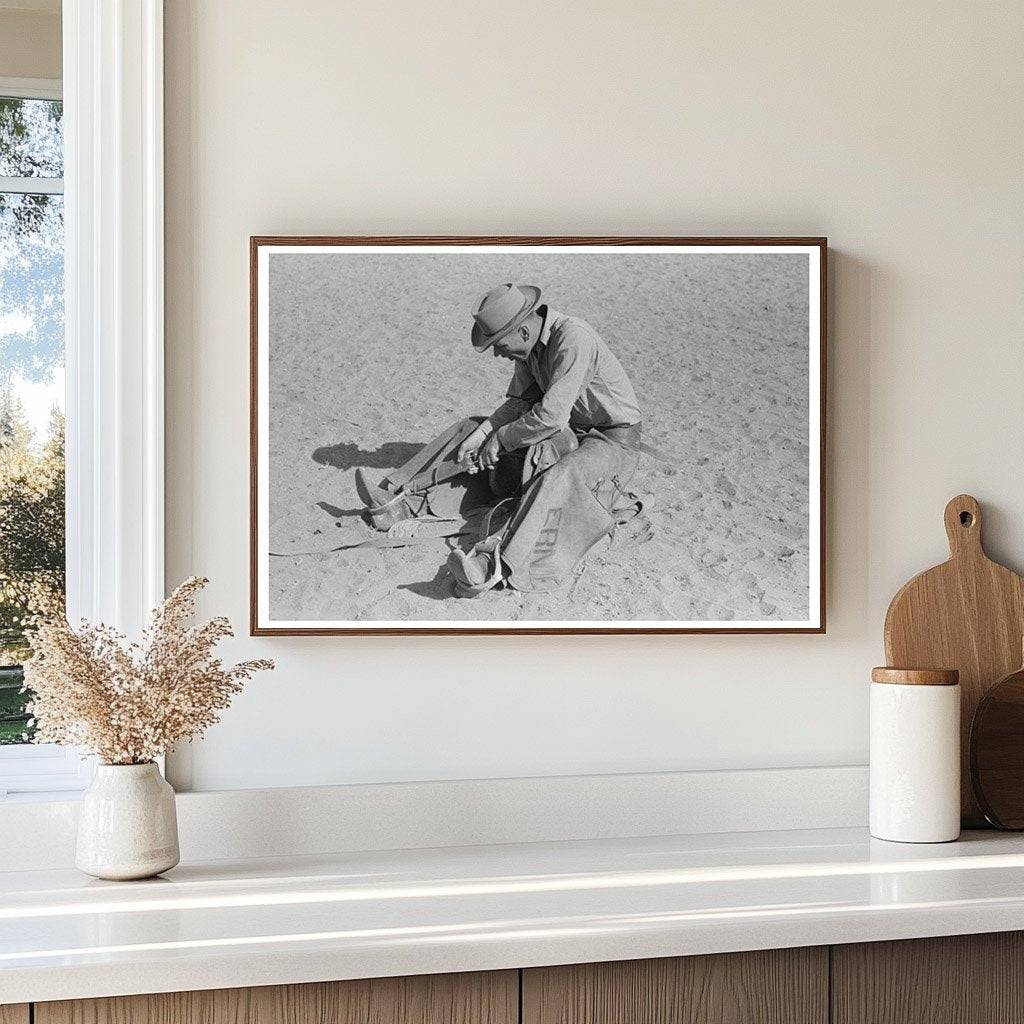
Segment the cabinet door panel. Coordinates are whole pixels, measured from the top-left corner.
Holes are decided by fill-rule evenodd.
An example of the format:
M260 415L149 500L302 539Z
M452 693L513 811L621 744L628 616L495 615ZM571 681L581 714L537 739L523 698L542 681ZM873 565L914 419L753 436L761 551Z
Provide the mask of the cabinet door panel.
M994 933L987 934L833 946L832 951L832 996L834 1024L1024 1024L1024 933Z
M5 1004L0 1006L0 1024L28 1024L30 1019L29 1014L29 1009L27 1004Z
M827 947L816 947L533 969L523 971L523 1024L758 1024L825 1024L828 1018L828 970Z
M517 1024L518 982L516 971L494 972L414 977L135 996L36 1004L35 1024Z

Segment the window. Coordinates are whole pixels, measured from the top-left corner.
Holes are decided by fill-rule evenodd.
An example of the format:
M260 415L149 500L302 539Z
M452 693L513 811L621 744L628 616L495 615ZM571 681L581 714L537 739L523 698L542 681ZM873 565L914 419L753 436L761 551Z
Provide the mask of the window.
M0 745L30 739L31 727L24 712L20 664L29 651L23 625L27 617L51 605L62 606L64 593L64 484L63 163L62 104L60 100L0 95Z
M0 332L0 368L11 382L10 420L41 425L26 445L30 458L43 459L50 444L49 474L32 491L33 554L21 566L59 597L62 582L69 618L102 622L137 636L148 613L163 596L163 301L162 0L117 4L62 0L63 82L0 78L0 97L17 101L9 107L18 118L2 138L0 259L0 320L18 334ZM86 785L92 766L73 750L20 742L28 724L14 684L17 658L9 656L0 675L0 717L9 742L0 744L0 799L33 799ZM55 468L60 429L48 441L52 397L66 393L66 463L63 481ZM33 276L33 288L31 301L15 298L14 276ZM18 625L12 612L6 648L18 642ZM65 491L67 495L64 535L58 531ZM58 324L63 319L63 335L37 327ZM46 288L63 277L63 309L60 287Z
M30 652L24 626L28 616L50 609L63 610L65 583L63 110L52 84L22 87L12 96L0 81L0 793L28 774L47 788L78 783L80 771L68 769L74 754L51 747L24 747L32 735L20 664Z

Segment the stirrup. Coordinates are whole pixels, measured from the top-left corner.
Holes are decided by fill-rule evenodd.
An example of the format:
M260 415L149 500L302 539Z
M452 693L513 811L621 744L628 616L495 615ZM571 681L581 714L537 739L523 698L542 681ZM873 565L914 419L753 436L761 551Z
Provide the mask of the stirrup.
M485 554L488 558L493 560L491 573L482 584L472 584L462 579L452 570L455 593L461 597L476 597L494 588L503 582L501 555L501 543L508 529L508 523L492 534L491 530L495 514L503 507L517 499L510 497L500 501L490 509L484 519L482 533L484 537L471 548L470 554Z
M468 554L473 555L486 555L490 564L491 571L487 578L480 584L472 584L462 578L452 566L453 559L449 559L449 568L453 575L455 592L459 597L468 598L476 597L498 586L503 580L500 555L500 538L495 536L475 544Z
M368 477L363 467L356 467L354 474L354 480L358 496L365 506L371 509L381 507L395 497L395 492L386 490L378 484L373 483Z

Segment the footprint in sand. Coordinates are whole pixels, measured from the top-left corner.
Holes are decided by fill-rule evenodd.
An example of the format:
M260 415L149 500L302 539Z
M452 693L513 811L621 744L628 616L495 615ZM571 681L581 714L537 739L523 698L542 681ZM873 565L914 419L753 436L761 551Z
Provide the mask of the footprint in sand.
M710 568L715 567L726 561L726 556L709 548L702 548L697 553L697 561L702 565Z
M716 478L715 485L717 491L729 498L734 498L736 495L736 487L728 477L720 472Z
M697 618L690 597L679 589L663 596L660 602L660 606L663 610L666 618L678 621L686 621Z
M665 573L659 579L657 583L657 587L666 594L679 593L692 585L689 575L683 574L677 577L670 573Z

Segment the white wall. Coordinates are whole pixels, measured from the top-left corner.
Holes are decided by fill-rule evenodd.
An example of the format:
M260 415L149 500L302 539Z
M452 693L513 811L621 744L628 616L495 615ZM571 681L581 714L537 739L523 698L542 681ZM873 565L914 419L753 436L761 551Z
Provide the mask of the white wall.
M984 502L989 553L1020 568L1024 565L1024 399L1024 302L1021 291L1024 226L1024 7L1018 3L865 0L861 2L551 2L314 0L298 5L269 0L167 0L168 478L168 582L202 571L214 580L205 610L227 612L243 632L247 616L247 237L254 233L828 234L832 244L828 635L821 637L693 637L238 639L229 653L276 657L278 672L254 683L191 757L196 789L560 773L856 763L866 760L866 680L881 658L881 625L889 596L910 574L946 556L941 510L950 495L969 490Z

